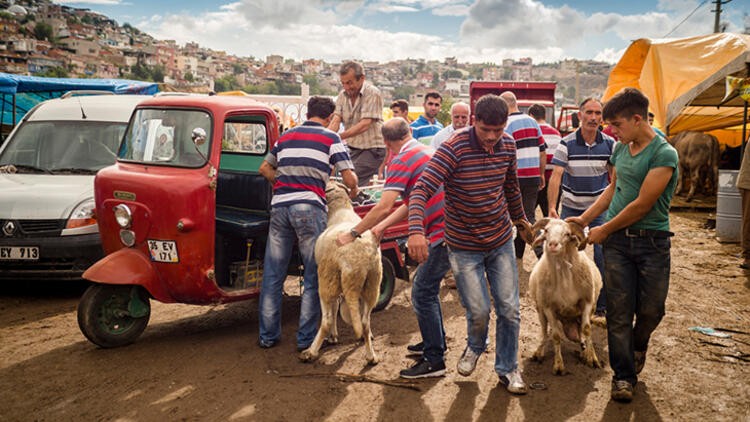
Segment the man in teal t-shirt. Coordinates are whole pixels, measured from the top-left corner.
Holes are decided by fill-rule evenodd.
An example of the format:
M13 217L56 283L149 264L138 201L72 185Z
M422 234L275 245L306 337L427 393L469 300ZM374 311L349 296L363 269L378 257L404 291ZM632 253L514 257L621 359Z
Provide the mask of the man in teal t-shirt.
M657 135L647 121L648 99L638 89L626 88L607 102L603 110L603 118L609 123L619 141L610 160L615 169L611 182L595 203L580 216L567 219L585 226L604 211L608 211L606 224L590 229L588 242L603 245L605 268L605 279L609 357L613 375L611 395L613 400L631 402L638 375L643 368L650 336L665 314L665 303L669 285L670 255L669 207L678 178L678 156L676 150L661 136Z

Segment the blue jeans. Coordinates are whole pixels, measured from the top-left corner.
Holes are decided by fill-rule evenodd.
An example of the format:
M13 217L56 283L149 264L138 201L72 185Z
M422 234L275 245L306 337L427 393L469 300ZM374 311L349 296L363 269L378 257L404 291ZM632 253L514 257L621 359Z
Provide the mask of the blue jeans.
M518 276L515 258L514 244L511 240L503 245L487 251L474 251L449 248L449 258L456 281L461 302L466 310L468 345L475 353L480 354L485 350L490 317L491 295L497 317L496 336L495 371L501 375L505 375L517 369L517 362L520 320Z
M596 311L604 311L606 308L606 300L605 275L604 257L602 245L596 244L594 246L594 261L601 275L603 284L599 294L596 306ZM586 211L567 207L563 205L560 216L562 220L569 217L576 217L581 215ZM605 223L605 213L603 213L590 222L589 227L592 228L600 226Z
M317 264L314 257L314 246L317 239L326 227L327 214L322 208L309 204L296 204L288 206L272 207L269 233L265 252L262 284L259 307L260 342L269 345L279 341L281 334L281 307L284 282L287 276L287 269L296 239L304 267L303 284L297 341L297 347L306 347L311 344L316 334L321 312L318 290Z
M442 242L438 245L430 246L427 261L421 264L417 269L414 277L411 297L424 345L424 358L434 364L443 362L446 348L442 313L439 298L439 290L441 282L450 267L446 244Z
M665 303L668 291L671 258L670 253L671 242L669 238L654 238L650 237L636 238L627 237L619 233L609 235L604 244L604 251L607 298L607 326L610 364L616 380L627 380L633 384L637 382L634 359L634 351L645 352L651 335L665 314Z

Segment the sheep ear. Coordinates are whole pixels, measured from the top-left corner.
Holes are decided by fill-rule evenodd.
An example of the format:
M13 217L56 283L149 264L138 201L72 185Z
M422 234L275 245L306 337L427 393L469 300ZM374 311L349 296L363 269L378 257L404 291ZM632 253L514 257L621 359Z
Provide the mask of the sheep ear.
M535 223L531 228L531 236L533 240L534 243L536 243L538 238L539 238L540 233L545 229L550 220L549 218L543 218L539 220L535 222Z
M543 229L541 229L535 239L530 243L533 249L541 245L546 239L546 231Z
M577 223L573 222L567 222L570 231L572 236L576 238L578 242L578 250L581 251L585 250L587 243L587 236L585 235L583 227Z

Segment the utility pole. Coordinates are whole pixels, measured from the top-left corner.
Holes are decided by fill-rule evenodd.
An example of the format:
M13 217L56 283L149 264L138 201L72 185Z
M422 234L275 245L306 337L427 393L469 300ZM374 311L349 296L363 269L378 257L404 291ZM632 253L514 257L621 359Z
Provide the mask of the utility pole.
M713 0L712 3L716 4L716 8L713 10L715 14L714 33L717 33L722 32L720 26L720 17L722 10L721 5L729 3L733 0Z

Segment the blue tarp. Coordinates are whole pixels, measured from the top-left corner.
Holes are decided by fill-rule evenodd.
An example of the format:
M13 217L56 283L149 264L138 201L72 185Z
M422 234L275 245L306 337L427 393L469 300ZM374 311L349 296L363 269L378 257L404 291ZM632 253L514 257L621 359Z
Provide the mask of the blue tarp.
M137 94L150 95L158 92L158 83L119 79L89 79L67 78L49 78L9 74L0 72L0 92L2 100L0 107L1 116L0 124L7 125L16 125L28 111L38 103L45 100L59 97L66 92L74 90L101 90L113 92L117 94ZM15 120L14 122L13 104L15 96Z

